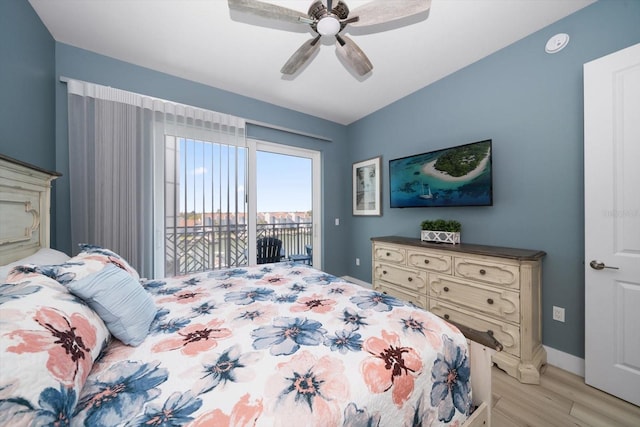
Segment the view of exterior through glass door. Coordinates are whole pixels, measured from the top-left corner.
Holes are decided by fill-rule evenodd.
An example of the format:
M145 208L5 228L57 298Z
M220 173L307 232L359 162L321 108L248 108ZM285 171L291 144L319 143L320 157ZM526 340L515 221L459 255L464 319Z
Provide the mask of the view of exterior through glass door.
M294 260L320 266L319 238L320 186L319 172L320 157L319 152L250 140L247 146L237 146L181 137L165 136L164 164L163 221L163 237L164 247L158 254L163 253L162 271L156 273L170 276L257 263L255 247L258 239L270 236L282 241L281 260Z
M257 201L256 238L274 237L282 242L281 253L281 259L286 260L291 259L311 265L313 254L312 164L312 159L265 151L256 151Z
M247 172L248 148L185 138L165 136L164 199L164 276L172 276L213 269L218 269L247 264L248 230L247 199L244 192L247 187Z
M250 241L254 242L263 237L274 237L282 242L281 259L301 262L320 268L322 264L321 237L321 157L318 151L249 139L248 144L250 153L249 160L249 220L251 224L255 223L255 228L250 228ZM251 264L259 262L256 256L255 244L250 244L249 259Z

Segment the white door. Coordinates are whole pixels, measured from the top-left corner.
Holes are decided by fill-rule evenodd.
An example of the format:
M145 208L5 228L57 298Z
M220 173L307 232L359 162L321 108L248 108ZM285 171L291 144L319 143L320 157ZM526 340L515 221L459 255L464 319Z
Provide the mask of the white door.
M585 383L640 406L640 43L584 65L584 98L585 209Z

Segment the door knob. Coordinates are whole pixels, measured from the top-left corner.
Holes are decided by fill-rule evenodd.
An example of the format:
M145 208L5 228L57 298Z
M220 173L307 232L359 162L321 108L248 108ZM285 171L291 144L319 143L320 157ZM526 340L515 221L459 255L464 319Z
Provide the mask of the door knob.
M617 267L607 266L602 262L596 260L592 260L590 263L591 268L595 269L596 270L601 270L606 268L609 269L620 269Z

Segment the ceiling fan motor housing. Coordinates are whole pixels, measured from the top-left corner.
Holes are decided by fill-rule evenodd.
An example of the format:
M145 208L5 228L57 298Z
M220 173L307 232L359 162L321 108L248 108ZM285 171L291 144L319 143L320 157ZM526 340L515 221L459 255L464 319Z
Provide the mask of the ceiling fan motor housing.
M321 0L316 0L309 8L308 13L309 17L315 21L311 25L312 29L323 36L334 36L344 29L345 23L341 23L340 20L346 19L349 14L349 10L347 6L344 2L340 1L330 10L328 10Z

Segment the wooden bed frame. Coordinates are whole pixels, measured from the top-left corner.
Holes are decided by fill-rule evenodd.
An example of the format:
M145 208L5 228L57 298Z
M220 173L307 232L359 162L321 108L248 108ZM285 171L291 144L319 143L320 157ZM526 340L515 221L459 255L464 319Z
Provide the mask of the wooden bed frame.
M61 174L42 169L0 154L0 267L35 253L41 248L48 248L50 243L50 195L51 183ZM491 360L493 352L501 350L501 345L491 335L457 325L469 341L472 377L473 403L477 407L473 414L464 422L463 427L490 426L490 414L492 398L491 385Z
M19 161L0 154L0 265L4 265L35 253L39 248L48 248L50 243L50 196L51 182L61 175L56 172L51 172Z

